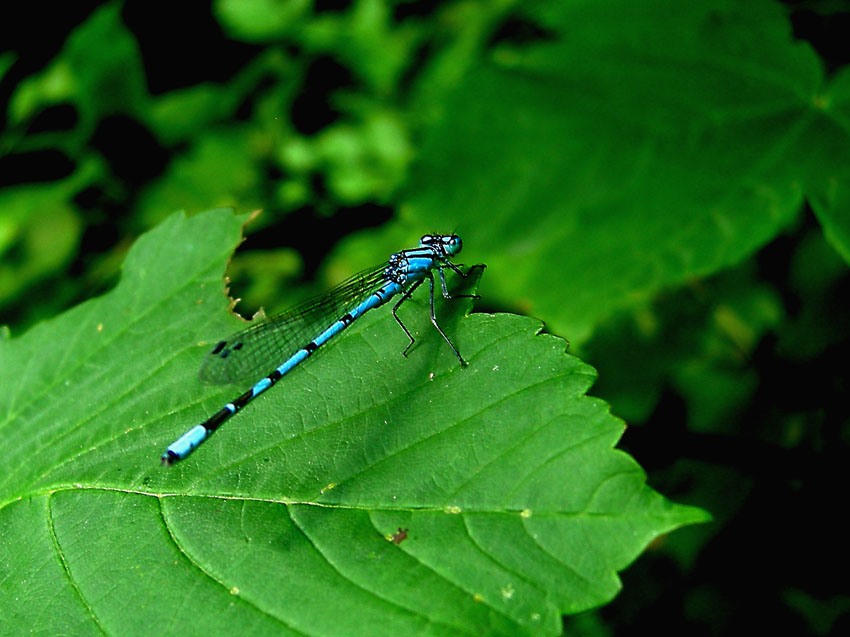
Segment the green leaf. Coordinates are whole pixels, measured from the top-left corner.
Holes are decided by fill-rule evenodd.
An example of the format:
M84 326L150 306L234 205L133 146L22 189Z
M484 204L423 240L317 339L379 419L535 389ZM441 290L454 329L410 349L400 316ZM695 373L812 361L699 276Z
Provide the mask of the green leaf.
M310 2L303 0L281 3L270 0L217 0L214 4L214 11L220 23L232 37L252 42L279 42L282 36L299 27L303 28L305 14L309 15Z
M0 308L15 301L29 287L58 270L63 269L76 252L82 225L71 203L72 196L90 182L100 167L93 162L88 162L67 179L47 184L26 184L0 190L0 298Z
M846 261L850 264L850 69L844 68L838 72L817 102L831 125L828 129L821 131L814 150L820 150L820 155L814 163L810 179L814 187L810 204L824 228L825 236Z
M214 129L195 138L195 143L171 162L162 177L145 189L140 197L139 208L140 215L146 224L154 225L163 219L163 212L183 208L190 210L202 210L210 204L217 206L234 206L238 204L247 209L260 208L262 201L257 193L261 191L260 176L257 171L256 156L245 150L251 148L252 137L249 130L242 127L233 127L226 129Z
M89 134L99 118L113 114L135 114L144 119L149 98L139 49L136 42L122 21L120 4L111 2L97 9L83 24L72 31L62 51L45 71L26 80L17 90L10 107L12 120L17 122L33 115L35 111L47 105L69 99L79 108L84 136Z
M564 352L564 341L539 333L540 322L512 315L465 314L467 301L439 302L440 321L471 364L463 369L429 324L426 299L416 295L399 312L418 339L406 360L398 354L407 342L387 309L368 313L337 340L230 421L188 459L168 469L158 464L165 445L244 389L200 386L196 370L210 343L240 326L222 293L222 275L246 219L222 210L187 218L178 213L139 240L129 253L117 288L13 339L0 339L0 443L5 461L0 483L0 634L37 630L77 634L175 632L403 634L560 633L560 616L603 604L619 590L618 574L660 533L708 518L702 510L670 503L645 485L645 474L632 458L613 448L624 428L602 401L584 395L596 376L592 368Z
M819 190L824 177L847 173L847 127L823 107L823 69L809 46L793 40L787 18L776 2L726 2L678 3L660 0L631 3L595 0L565 3L527 3L521 16L539 26L540 38L523 46L497 45L490 59L468 73L444 107L444 117L431 129L409 193L405 218L424 227L452 220L469 244L493 249L486 259L493 271L487 282L488 295L543 316L553 329L578 343L615 310L640 303L659 291L737 263L775 236L798 213L805 190Z
M11 68L15 61L17 56L12 52L8 51L0 55L0 81L4 77L9 68Z

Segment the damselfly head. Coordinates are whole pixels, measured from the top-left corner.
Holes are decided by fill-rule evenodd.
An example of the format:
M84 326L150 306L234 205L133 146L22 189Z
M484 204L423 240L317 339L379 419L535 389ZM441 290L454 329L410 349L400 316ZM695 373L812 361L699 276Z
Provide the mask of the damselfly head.
M435 248L443 254L447 256L452 256L460 252L462 248L462 240L458 235L453 234L449 235L424 235L420 240L420 246L425 247L431 247Z

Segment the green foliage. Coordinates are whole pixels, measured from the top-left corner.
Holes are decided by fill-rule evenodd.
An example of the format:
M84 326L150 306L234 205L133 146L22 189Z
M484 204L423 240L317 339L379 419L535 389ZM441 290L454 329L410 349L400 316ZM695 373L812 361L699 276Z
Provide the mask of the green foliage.
M143 115L147 109L147 99L143 70L137 46L130 34L119 25L119 4L110 3L94 13L88 21L72 33L59 57L45 71L23 83L11 103L10 114L13 123L24 122L45 105L69 100L78 107L81 121L77 136L70 138L75 144L82 144L102 117L116 113Z
M617 575L657 534L707 518L699 509L670 504L645 485L643 472L629 456L612 449L624 428L601 401L583 395L595 377L592 368L563 352L563 340L540 334L537 321L508 315L462 314L449 307L445 321L471 365L462 370L439 340L422 338L407 362L397 353L405 338L387 311L363 318L336 344L226 426L190 458L171 469L160 468L157 457L170 440L230 396L233 389L201 387L195 377L198 359L218 335L237 327L219 283L230 251L239 241L240 220L225 210L185 218L176 214L131 249L118 288L33 329L23 337L0 344L3 395L0 411L6 469L0 488L0 514L4 531L4 633L46 623L67 631L144 632L156 618L170 618L163 629L177 631L189 607L205 609L192 623L192 630L292 629L309 632L331 630L339 618L326 612L329 595L337 611L351 615L350 632L372 633L379 624L389 633L559 632L560 616L603 604L619 590ZM425 303L408 320L418 334L429 328ZM127 598L145 599L147 604L127 606Z
M741 628L744 605L764 630L828 633L849 598L807 583L807 565L840 560L841 543L805 525L841 497L832 493L850 438L845 397L850 253L850 73L822 42L810 46L804 17L841 11L829 0L787 10L771 0L500 2L457 0L432 4L405 0L356 0L323 9L324 3L222 0L162 17L117 0L78 12L52 40L40 26L28 39L56 52L41 62L24 48L1 53L0 220L0 448L6 461L0 488L0 634L35 628L76 633L222 630L331 633L345 622L354 632L556 633L566 613L568 633L597 634L679 621L726 632ZM441 319L474 365L463 371L432 331L423 298L401 310L421 336L407 361L398 356L406 341L386 311L363 318L335 345L230 422L186 462L164 471L155 465L165 443L245 389L203 387L194 379L206 346L242 325L226 308L225 284L250 308L287 306L410 244L425 231L461 233L466 263L486 263L479 308L532 315L467 314L464 302L439 304ZM646 556L621 573L658 534L705 519L703 510L672 504L645 485L643 470L615 445L625 429L631 425L622 441L660 492L711 511L716 521L654 540ZM265 210L242 229L252 235L230 261L246 218L208 209ZM621 576L627 585L605 614L580 613L617 595ZM740 541L753 563L739 567ZM795 546L817 552L795 562Z
M768 3L686 3L672 8L668 2L642 2L626 9L619 2L550 4L543 12L554 39L517 50L504 45L461 83L451 97L441 124L432 130L408 193L410 222L457 223L476 246L500 246L486 259L504 274L493 279L501 298L543 315L556 331L581 341L612 311L650 298L660 290L733 264L773 237L793 219L807 190L814 194L846 182L849 163L847 130L836 130L837 119L849 116L832 99L833 88L825 86L817 59L808 47L788 45L788 26L782 15ZM826 203L824 215L831 219L848 219L841 209ZM504 244L522 218L522 239ZM801 144L823 153L815 162Z

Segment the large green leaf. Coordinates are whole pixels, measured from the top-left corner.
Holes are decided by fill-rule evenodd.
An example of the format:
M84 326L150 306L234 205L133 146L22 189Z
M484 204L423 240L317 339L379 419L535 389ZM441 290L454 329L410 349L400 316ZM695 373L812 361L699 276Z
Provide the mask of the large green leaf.
M367 314L344 335L230 421L188 459L168 469L160 466L158 457L168 443L243 389L201 386L195 373L209 343L239 326L222 293L222 275L244 220L222 210L188 218L177 214L138 241L129 254L117 289L36 326L20 338L0 340L0 444L5 462L0 484L0 635L36 630L54 633L249 632L269 630L315 634L512 633L558 634L561 616L605 603L619 590L618 575L654 537L681 525L708 519L703 511L670 503L648 487L639 465L614 447L624 428L603 402L585 395L595 376L593 369L564 352L564 341L539 333L540 322L512 315L463 314L466 301L440 303L439 316L471 365L463 369L430 327L425 300L415 298L400 313L420 338L406 360L398 354L407 341L386 309Z
M776 2L716 0L701 2L582 0L566 3L523 3L521 17L539 26L540 40L520 46L497 45L489 59L467 74L444 108L444 118L426 134L427 143L409 191L406 219L425 227L456 223L469 243L493 252L485 258L494 271L486 286L491 295L543 316L551 327L577 343L610 313L651 297L660 290L730 266L773 238L798 213L804 194L836 193L832 201L842 200L850 170L845 82L825 86L820 61L808 45L794 41L787 18Z

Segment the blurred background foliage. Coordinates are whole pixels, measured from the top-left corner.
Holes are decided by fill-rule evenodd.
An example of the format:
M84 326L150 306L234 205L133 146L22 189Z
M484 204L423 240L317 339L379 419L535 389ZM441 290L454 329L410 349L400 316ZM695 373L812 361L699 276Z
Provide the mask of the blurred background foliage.
M813 635L846 631L850 596L824 570L848 557L837 512L850 432L848 403L850 210L847 206L848 132L835 108L849 102L845 44L850 11L833 2L704 2L682 11L677 3L543 3L394 0L223 0L174 4L129 0L21 7L23 14L0 25L0 322L14 334L114 285L125 252L136 237L179 208L193 213L219 206L261 210L228 271L243 314L282 307L406 245L423 232L460 230L469 262L487 261L481 308L534 313L600 371L594 391L631 425L621 444L648 470L650 484L672 499L709 509L716 522L664 537L623 574L624 592L606 608L566 619L568 632L593 635L665 627L713 635L758 628ZM634 69L627 60L645 54Z

